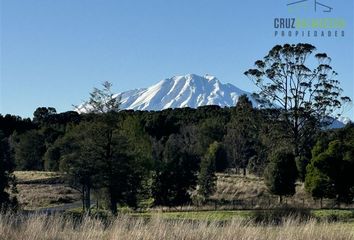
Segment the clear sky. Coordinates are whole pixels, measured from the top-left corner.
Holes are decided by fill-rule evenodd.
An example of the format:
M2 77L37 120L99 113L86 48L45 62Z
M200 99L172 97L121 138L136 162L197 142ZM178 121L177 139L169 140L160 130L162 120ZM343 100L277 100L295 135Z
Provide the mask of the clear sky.
M255 91L253 84L243 75L244 71L253 66L254 61L263 57L276 44L306 42L314 44L320 52L326 52L333 58L332 65L339 74L346 95L354 99L354 65L353 0L320 0L333 7L333 13L295 12L303 17L331 17L346 19L346 36L337 38L319 37L294 37L288 38L274 37L273 19L277 17L290 17L286 4L292 0L252 0L245 1L231 0L58 0L0 0L1 16L1 47L0 114L10 113L29 118L38 106L53 106L60 112L72 109L72 104L77 104L87 97L92 88L107 80L113 83L114 90L118 92L131 89L150 86L160 80L174 75L191 73L216 75L222 82L229 82L244 90ZM353 108L344 114L354 119L354 112Z

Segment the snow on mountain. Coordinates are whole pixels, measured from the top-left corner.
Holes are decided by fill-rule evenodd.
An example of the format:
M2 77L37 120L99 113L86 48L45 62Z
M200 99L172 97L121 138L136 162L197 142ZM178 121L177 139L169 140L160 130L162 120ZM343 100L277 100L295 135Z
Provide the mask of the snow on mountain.
M146 88L131 90L116 94L115 97L120 97L120 109L147 110L153 110L157 111L169 108L177 108L188 107L195 108L207 105L217 105L221 107L226 107L235 106L240 96L246 94L251 101L254 107L260 107L260 104L252 97L251 93L244 91L229 83L225 84L221 83L216 77L209 75L201 76L193 74L189 74L184 76L176 76L162 80L156 84ZM351 119L343 117L335 120L329 127L331 129L344 127ZM85 108L81 106L78 112L85 112Z
M336 129L345 127L347 124L353 122L349 119L351 118L345 117L339 117L339 118L334 120L332 124L327 128L332 129Z
M215 77L210 75L200 76L193 74L189 74L184 76L175 76L161 81L151 87L127 91L119 94L121 98L121 109L148 110L161 110L169 108L177 108L188 107L195 108L206 105L218 105L222 107L229 106L235 106L240 96L246 94L252 102L253 106L257 106L257 103L251 95L251 94L240 89L231 84L223 84Z
M352 122L350 118L341 116L341 117L338 118L338 122L339 121L346 125L347 124Z

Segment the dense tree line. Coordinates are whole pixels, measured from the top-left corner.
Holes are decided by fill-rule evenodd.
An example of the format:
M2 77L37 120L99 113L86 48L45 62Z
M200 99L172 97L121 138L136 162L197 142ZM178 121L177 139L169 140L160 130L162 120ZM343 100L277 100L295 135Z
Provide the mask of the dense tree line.
M261 134L260 129L272 123L266 119L266 111L254 109L246 97L242 97L235 108L221 108L217 106L207 106L196 109L186 108L152 112L144 111L114 111L103 113L89 113L80 115L74 112L56 113L55 109L38 108L34 114L33 126L24 132L14 131L9 138L13 150L13 156L18 170L41 170L66 172L71 177L67 180L82 192L86 209L90 204L90 193L99 189L105 193L106 200L110 198L107 205L117 206L117 203L137 207L143 199L154 199L154 204L170 206L181 205L191 202L191 192L195 190L198 182L202 186L197 193L209 197L214 191L215 172L229 171L227 169L246 169L261 176L267 159L258 157L257 151L267 143L257 138L258 134L269 135L266 131ZM246 148L241 152L235 155L234 147L239 143ZM251 134L247 135L247 129L251 129ZM111 207L112 212L116 211L115 207ZM268 135L263 137L269 139Z
M15 178L13 174L15 167L14 154L14 150L11 144L11 138L13 134L24 133L30 130L35 128L35 124L29 119L22 119L21 117L15 116L8 114L4 116L0 114L0 210L7 208L16 209L17 205L17 199L10 196L9 192L16 192L16 185Z
M281 114L278 110L254 109L246 97L242 97L235 108L222 108L215 106L209 106L196 109L170 109L155 112L141 111L123 111L100 114L90 114L56 113L35 123L33 127L22 133L15 132L8 138L13 148L12 156L18 170L42 170L67 172L70 177L68 181L82 192L85 206L89 210L91 192L103 191L109 208L115 213L117 204L139 207L144 200L153 199L154 204L172 206L191 203L191 192L195 190L203 197L208 198L215 191L215 172L234 171L243 173L250 172L259 176L265 175L267 184L272 193L282 196L293 195L295 182L299 177L294 156L288 143L284 123L277 117ZM350 174L345 175L339 169L348 170L349 162L353 159L352 126L341 130L319 131L319 142L307 148L313 149L307 166L306 185L315 198L337 198L342 202L350 196L338 195L331 185L336 180L342 187L345 181L338 179L326 172L319 172L316 162L320 161L329 162L328 155L334 152L343 152L342 156L335 158L333 163L336 168L328 167L338 175L351 180ZM322 184L326 184L332 188L326 191ZM67 121L62 121L64 115L69 117ZM354 185L348 182L347 190ZM338 146L338 141L342 142L345 146ZM333 147L347 150L333 150ZM338 135L338 140L334 139Z

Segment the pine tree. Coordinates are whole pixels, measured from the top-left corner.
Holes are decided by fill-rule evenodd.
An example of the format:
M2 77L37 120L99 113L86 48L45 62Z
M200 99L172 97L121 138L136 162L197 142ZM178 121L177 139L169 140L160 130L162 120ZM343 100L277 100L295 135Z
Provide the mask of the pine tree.
M95 141L96 137L95 132L99 130L99 127L93 123L82 122L78 125L68 130L64 137L60 139L56 142L56 146L60 148L60 170L66 173L70 185L80 191L82 195L82 203L83 210L89 212L91 203L91 190L96 182L99 172L98 164L100 159L101 152L97 151L96 146L97 146Z
M166 143L162 155L162 161L157 161L156 172L154 179L153 194L156 205L175 206L179 206L190 202L190 191L195 189L197 181L196 175L198 168L198 158L187 151L185 143L182 136L173 134L169 138Z
M44 170L43 157L45 150L44 139L42 135L36 130L30 130L20 135L13 141L15 152L15 156L16 168L19 170Z
M246 95L241 95L237 103L236 107L232 113L230 122L227 127L227 133L225 136L225 144L227 149L228 155L231 161L231 166L237 170L240 168L243 170L243 174L246 175L246 170L248 166L250 159L256 155L257 138L258 128L258 123L257 112L253 108L251 102Z
M220 147L219 143L215 142L209 146L209 147L201 162L200 171L198 178L198 194L202 196L206 199L216 191L216 182L217 178L215 174L216 170L216 161L218 149Z
M325 169L320 169L315 165L321 166L325 168L329 167L325 167L330 161L330 156L327 154L321 153L313 159L307 167L307 173L305 179L305 189L311 194L313 198L321 200L321 208L322 206L322 198L336 198L336 192L335 185L333 179L331 179L327 173L327 171L322 171Z
M72 128L57 145L61 150L60 164L62 169L69 174L72 184L75 184L80 188L83 194L84 209L89 210L91 200L90 197L91 189L105 193L104 199L107 200L107 205L112 213L116 215L118 204L130 206L136 208L140 200L144 198L149 194L144 187L144 183L148 182L151 166L151 150L150 143L137 118L129 117L122 121L116 113L111 112L97 115L88 122L82 122L78 125Z
M102 89L96 88L95 87L91 93L90 92L90 97L88 101L84 102L82 105L78 106L74 105L74 108L79 111L85 110L83 111L86 113L94 113L99 114L113 112L117 112L119 111L120 101L120 96L113 94L112 89L112 83L111 83L107 81L103 83L102 84Z
M132 207L136 208L140 204L145 201L151 200L152 196L152 173L153 169L152 146L151 140L145 131L142 123L137 116L129 116L121 123L121 134L127 138L127 151L128 159L130 159L129 168L125 176L128 183L128 191L124 194L125 198L123 202Z
M344 136L339 137L340 139L331 140L328 144L322 139L320 139L312 150L313 157L310 163L307 167L307 172L305 180L305 186L307 191L315 198L329 198L336 199L338 203L342 202L351 203L354 196L354 180L352 176L354 169L354 143L350 134L346 134L345 131L354 132L352 129L348 128L343 130Z
M293 154L288 152L285 150L277 150L271 157L268 165L266 168L264 176L266 186L271 193L279 196L279 202L282 203L282 196L291 196L295 194L295 184L297 176L297 171L295 162L295 158Z

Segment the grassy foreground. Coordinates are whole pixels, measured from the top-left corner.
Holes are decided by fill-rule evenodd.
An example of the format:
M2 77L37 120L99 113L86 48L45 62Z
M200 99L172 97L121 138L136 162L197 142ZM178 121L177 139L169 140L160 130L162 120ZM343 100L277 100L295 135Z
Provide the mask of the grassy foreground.
M71 218L67 218L58 215L54 216L37 215L26 217L7 214L0 216L0 239L14 240L17 239L38 240L45 239L72 239L79 240L104 239L111 240L116 239L133 240L146 239L150 240L169 239L190 239L219 240L237 239L241 240L262 239L266 240L275 239L309 240L320 239L354 239L354 228L353 224L345 223L319 223L314 220L310 220L304 223L300 223L295 219L287 219L282 224L277 226L257 224L237 218L225 223L200 221L180 220L167 220L162 218L157 215L150 219L138 218L130 217L125 215L119 216L111 223L105 223L99 220L86 217L80 222L75 221Z

